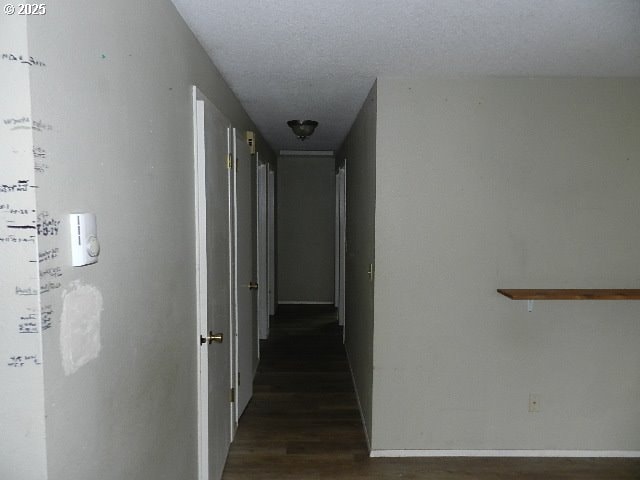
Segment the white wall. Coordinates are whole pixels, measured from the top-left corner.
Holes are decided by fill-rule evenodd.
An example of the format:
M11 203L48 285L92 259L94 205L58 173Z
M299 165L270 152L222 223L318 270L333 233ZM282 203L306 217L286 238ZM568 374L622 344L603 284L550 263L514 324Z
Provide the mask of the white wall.
M277 209L278 261L277 265L278 303L297 302L306 302L333 303L334 292L335 188L335 161L333 156L299 155L287 155L278 157L277 190Z
M4 93L0 98L0 266L0 389L0 479L41 480L46 474L46 461L44 419L44 391L42 357L42 328L40 316L37 231L35 154L34 130L37 126L32 115L29 88L29 77L31 70L44 68L35 64L30 65L29 54L26 17L0 15L0 84Z
M60 255L47 266L61 268L60 286L41 295L42 304L51 306L54 324L44 335L44 352L47 452L50 479L195 479L197 474L196 383L196 354L197 350L194 277L193 156L191 85L195 84L239 129L256 129L169 0L151 2L119 0L92 2L90 12L75 2L60 2L43 17L29 20L29 46L33 55L44 59L48 68L32 72L32 97L34 117L48 121L54 128L37 138L47 153L48 168L39 181L38 210L63 223L59 235L41 239L40 249L60 248ZM64 334L61 324L74 317L72 309L78 307L80 323L89 318L89 307L77 301L62 302L65 293L102 299L99 334L101 347L96 357L75 370L63 370ZM96 212L102 250L98 264L79 268L70 267L67 213L81 211ZM271 154L258 139L263 158Z
M347 352L367 436L371 438L372 424L372 398L374 359L373 354L374 316L374 284L368 276L369 265L375 262L374 242L375 238L376 177L377 121L377 87L374 83L350 131L337 155L337 161L341 164L346 163L346 176L347 180L346 247L345 299L346 303L345 322L345 347Z
M373 405L373 449L505 449L640 450L640 340L639 303L628 301L538 301L530 314L523 303L497 295L496 288L639 288L640 238L640 81L636 79L409 79L383 78L378 80L378 135L376 196L376 278ZM540 413L528 413L529 393L540 395Z

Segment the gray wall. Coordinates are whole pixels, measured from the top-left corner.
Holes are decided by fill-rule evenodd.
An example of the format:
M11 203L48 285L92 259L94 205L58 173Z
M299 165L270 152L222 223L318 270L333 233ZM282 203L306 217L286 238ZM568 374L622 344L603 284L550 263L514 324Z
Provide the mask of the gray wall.
M29 20L29 50L47 63L47 69L31 70L33 115L53 125L53 130L40 134L36 140L47 152L48 168L39 181L38 210L61 222L60 235L41 238L40 250L59 248L60 255L46 267L60 267L59 287L42 294L40 303L51 306L53 323L43 337L47 451L50 479L195 479L197 474L196 383L196 327L194 275L193 152L191 87L194 83L240 129L256 129L169 0L153 2L115 0L94 2L90 14L73 2L63 2L48 11L46 17ZM73 372L64 372L61 320L67 295L85 291L103 298L99 323L100 346L96 357ZM70 268L66 214L81 211L96 212L102 251L98 264L80 268ZM258 146L264 157L270 154L259 137Z
M278 256L277 266L278 302L324 302L333 304L334 294L335 170L333 156L280 156L278 160L277 183L277 241Z
M21 61L29 58L26 17L0 15L0 80L4 94L0 96L0 263L2 272L0 278L0 413L0 479L40 480L46 476L46 464L44 410L44 392L40 317L37 231L36 192L36 174L34 158L34 118L31 113L29 82L30 70L44 68L38 65L29 66Z
M640 255L640 81L636 79L382 79L378 81L378 135L376 195L376 274L373 413L373 449L505 449L640 450L640 325L636 301L536 301L533 313L527 313L525 304L497 295L496 288L638 288ZM540 413L528 413L529 393L540 395Z
M377 87L374 83L350 131L337 155L338 164L346 163L347 193L346 260L345 297L346 301L345 324L345 346L351 367L355 385L368 438L371 438L372 426L372 402L374 314L373 293L374 285L367 274L370 264L375 263L374 243L375 237L375 211L377 120Z

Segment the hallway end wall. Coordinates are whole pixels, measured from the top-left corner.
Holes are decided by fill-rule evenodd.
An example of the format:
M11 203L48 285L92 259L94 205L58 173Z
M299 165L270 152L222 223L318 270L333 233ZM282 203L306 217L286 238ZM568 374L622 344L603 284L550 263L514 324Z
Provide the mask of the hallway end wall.
M279 155L277 163L276 227L277 231L277 285L278 303L320 303L333 304L334 294L335 177L334 168L335 160L333 156L299 155Z

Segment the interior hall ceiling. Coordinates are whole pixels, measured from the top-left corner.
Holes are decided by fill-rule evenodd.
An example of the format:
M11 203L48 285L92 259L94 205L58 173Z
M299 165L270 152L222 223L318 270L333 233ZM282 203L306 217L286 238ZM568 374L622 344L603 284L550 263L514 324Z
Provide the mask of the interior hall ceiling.
M244 0L172 0L175 5L260 130L274 150L335 150L340 146L376 78L382 76L488 76L640 76L640 0ZM316 132L304 142L297 140L285 123L292 119L312 119L320 122Z

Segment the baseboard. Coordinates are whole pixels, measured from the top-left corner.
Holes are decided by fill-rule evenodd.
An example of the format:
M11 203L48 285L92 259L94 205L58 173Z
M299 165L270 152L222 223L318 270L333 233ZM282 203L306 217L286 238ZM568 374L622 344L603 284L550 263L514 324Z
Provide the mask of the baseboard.
M370 450L370 457L557 457L580 458L600 458L604 457L613 458L640 458L640 451L578 450Z
M358 391L351 363L348 352L345 345L345 351L347 358L354 390L362 423L363 429L365 436L368 451L371 452L371 444L370 440L369 435L363 413L363 411Z
M332 305L335 303L332 301L278 301L278 305Z

